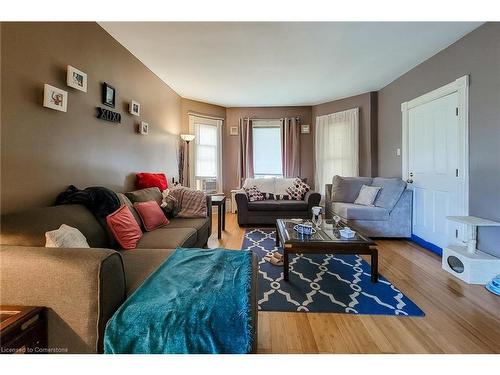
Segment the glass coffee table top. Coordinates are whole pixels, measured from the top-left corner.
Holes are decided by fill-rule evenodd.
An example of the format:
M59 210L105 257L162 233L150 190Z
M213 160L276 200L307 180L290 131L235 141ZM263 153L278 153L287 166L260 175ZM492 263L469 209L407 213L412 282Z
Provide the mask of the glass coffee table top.
M353 238L347 238L341 237L339 230L345 227L345 223L340 223L338 228L333 222L333 227L327 227L332 224L331 220L323 221L323 224L318 228L315 227L316 233L309 235L303 235L293 229L298 223L289 219L277 219L277 228L280 232L283 242L327 242L346 243L356 244L358 243L369 244L374 242L370 239L365 237L357 231L356 232Z

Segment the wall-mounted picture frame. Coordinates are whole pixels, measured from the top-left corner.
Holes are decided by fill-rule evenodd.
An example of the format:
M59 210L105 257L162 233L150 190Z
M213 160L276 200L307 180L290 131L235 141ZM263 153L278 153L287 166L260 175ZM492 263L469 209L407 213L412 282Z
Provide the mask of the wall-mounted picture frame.
M301 134L309 134L310 132L310 125L301 125Z
M102 87L102 101L104 105L114 108L115 107L116 97L116 92L115 88L105 82L103 82Z
M138 101L131 100L130 104L129 105L129 111L132 115L139 116L140 116L140 103L136 102Z
M230 129L230 135L233 136L238 136L238 127L236 126L231 126Z
M148 135L149 131L149 124L143 121L142 121L139 126L139 130L140 134L144 135Z
M67 112L68 92L53 86L48 84L44 84L44 97L43 106L52 109L57 110L63 112Z
M68 65L67 68L67 84L68 86L84 92L87 92L87 74L72 66Z

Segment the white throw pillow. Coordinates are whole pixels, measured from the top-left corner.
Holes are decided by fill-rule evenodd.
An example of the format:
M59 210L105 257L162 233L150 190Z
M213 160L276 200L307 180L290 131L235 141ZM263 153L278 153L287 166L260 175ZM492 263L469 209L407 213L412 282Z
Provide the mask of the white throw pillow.
M354 204L356 204L368 206L374 206L374 202L381 187L379 187L363 185L360 191L358 196L354 202Z
M257 187L260 192L265 193L270 193L274 194L275 192L275 179L277 178L272 177L274 178L247 178L244 183L243 188L248 188Z
M287 189L293 186L294 184L295 178L276 178L275 183L275 193L279 195L288 195Z
M76 228L74 228L63 223L57 230L50 231L45 233L46 241L45 247L49 247L72 248L88 248L90 247L84 235Z

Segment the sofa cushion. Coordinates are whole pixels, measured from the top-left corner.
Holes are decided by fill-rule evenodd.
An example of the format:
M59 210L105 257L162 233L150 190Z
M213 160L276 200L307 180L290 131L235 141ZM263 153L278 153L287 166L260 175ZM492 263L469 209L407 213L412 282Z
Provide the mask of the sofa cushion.
M90 247L103 248L109 246L108 237L105 230L90 211L82 205L62 205L50 207L37 208L15 213L2 215L1 220L1 234L0 243L5 245L32 246L44 247L46 242L45 233L49 231L57 229L63 224L76 228L85 236Z
M381 187L363 185L358 196L354 202L355 204L369 206L374 206L374 202L376 199Z
M177 228L163 227L165 228L160 228L153 231L144 233L137 245L137 249L173 249L177 247L191 247L195 245L197 240L197 231L193 228Z
M343 177L336 175L332 179L331 197L332 201L337 202L353 203L358 196L362 186L365 185L371 185L372 181L372 177Z
M332 205L332 209L334 213L340 216L345 219L352 220L373 220L371 221L389 220L389 210L379 207L373 207L357 205L352 203L348 203L334 202Z
M132 203L149 201L154 199L160 206L162 202L162 194L158 187L151 187L153 188L148 188L125 193L126 197L129 198Z
M406 182L398 178L385 178L377 177L373 179L372 186L377 186L382 188L379 193L374 203L375 206L385 208L391 210L396 204L406 187Z
M247 178L244 183L242 187L245 188L250 188L254 186L258 188L258 190L264 193L275 193L275 178Z
M308 209L308 203L302 200L266 200L262 201L250 202L248 204L248 210L251 211L303 211Z
M134 251L121 252L126 280L126 288L127 296L129 296L142 284L144 280L162 264L176 249L142 249Z
M172 218L167 228L193 228L199 231L208 231L209 226L211 218Z

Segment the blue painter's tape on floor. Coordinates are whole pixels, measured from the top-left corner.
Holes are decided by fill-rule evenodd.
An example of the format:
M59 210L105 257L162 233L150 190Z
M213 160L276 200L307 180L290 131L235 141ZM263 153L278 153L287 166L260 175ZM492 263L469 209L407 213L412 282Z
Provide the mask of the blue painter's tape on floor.
M442 256L442 252L443 252L442 248L438 246L426 241L419 237L413 234L412 233L411 240L419 245L424 248L440 256Z

